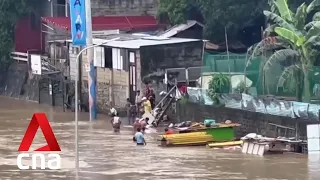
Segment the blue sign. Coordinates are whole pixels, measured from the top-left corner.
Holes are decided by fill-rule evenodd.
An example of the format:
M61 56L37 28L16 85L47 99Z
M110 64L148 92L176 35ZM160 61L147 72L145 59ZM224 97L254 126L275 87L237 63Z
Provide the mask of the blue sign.
M70 13L71 27L72 41L73 45L78 46L86 46L86 39L87 35L86 28L86 21L85 4L85 0L70 0Z

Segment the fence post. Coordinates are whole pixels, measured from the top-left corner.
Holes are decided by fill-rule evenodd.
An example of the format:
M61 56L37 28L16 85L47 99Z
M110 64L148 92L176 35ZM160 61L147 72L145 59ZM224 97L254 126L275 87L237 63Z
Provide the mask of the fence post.
M65 82L63 79L62 81L60 81L61 85L60 88L61 86L62 100L63 112L65 112Z
M41 101L41 81L39 78L38 83L38 102L40 105Z
M243 109L243 98L242 93L240 94L241 98L240 102L241 108L242 111Z
M186 80L186 84L188 87L189 83L189 68L185 68Z
M48 91L51 101L51 105L54 106L55 106L54 98L53 89L53 83L51 78L48 78L48 83L49 81L48 85L49 87L48 86L49 89L49 93Z
M308 102L307 111L307 116L309 120L309 110L310 104Z
M296 140L298 140L299 136L299 123L297 120L296 123L295 132Z

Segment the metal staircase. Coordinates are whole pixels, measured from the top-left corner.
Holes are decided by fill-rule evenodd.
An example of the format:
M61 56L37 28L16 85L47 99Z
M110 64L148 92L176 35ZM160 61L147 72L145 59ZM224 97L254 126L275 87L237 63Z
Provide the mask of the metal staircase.
M176 93L177 87L175 84L175 86L171 88L169 92L166 93L166 94L156 106L154 109L154 111L158 111L155 114L155 119L153 123L153 124L156 128L159 124L163 119L163 118L170 106L172 106L172 103L176 101Z
M43 74L47 75L52 74L57 74L63 72L60 69L53 65L49 62L48 58L44 57L41 57L42 66L42 70Z

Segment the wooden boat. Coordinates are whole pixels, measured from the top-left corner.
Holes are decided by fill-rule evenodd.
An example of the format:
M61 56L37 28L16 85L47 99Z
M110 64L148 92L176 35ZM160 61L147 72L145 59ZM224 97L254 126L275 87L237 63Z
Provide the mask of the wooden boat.
M191 145L207 145L208 143L215 142L220 142L233 141L234 139L234 127L236 127L240 125L238 124L222 124L217 126L213 127L190 128L191 132L178 132L177 134L165 135L161 135L160 137L161 145L164 146L172 146Z
M178 128L175 130L179 133L197 132L201 131L205 131L209 129L224 128L231 127L233 128L241 126L241 124L235 123L228 124L222 123L217 123L215 126L211 127L206 127L202 125L196 124L195 124L191 126L186 129L182 128Z
M162 141L165 141L165 145L204 145L208 142L212 142L213 140L212 136L208 134L205 132L193 132L191 133L175 134L167 135L160 136L162 137Z

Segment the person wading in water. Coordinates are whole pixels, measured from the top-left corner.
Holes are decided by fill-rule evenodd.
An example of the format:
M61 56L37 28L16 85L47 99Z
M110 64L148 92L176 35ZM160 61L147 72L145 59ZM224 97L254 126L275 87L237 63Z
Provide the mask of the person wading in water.
M118 117L118 113L112 114L113 118L112 118L111 122L114 132L120 132L121 121L119 115Z
M136 133L135 134L134 138L133 139L136 143L138 146L142 146L147 144L144 137L143 133L142 133L140 128L138 128Z

